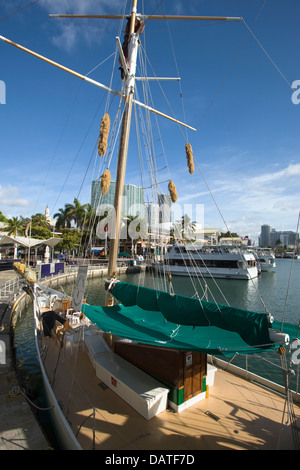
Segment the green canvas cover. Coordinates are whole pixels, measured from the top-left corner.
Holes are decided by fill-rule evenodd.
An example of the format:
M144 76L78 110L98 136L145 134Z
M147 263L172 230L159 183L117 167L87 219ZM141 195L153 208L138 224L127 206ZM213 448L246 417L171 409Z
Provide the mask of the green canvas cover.
M261 313L244 310L184 296L172 294L123 282L117 282L113 288L113 295L125 306L131 306L136 305L145 310L158 311L162 313L166 320L180 325L199 326L207 327L214 326L229 331L237 332L244 340L248 344L252 346L258 345L269 344L270 340L268 330L269 325L266 313Z
M212 303L189 298L121 282L117 282L113 289L113 295L122 303L111 307L104 307L82 304L82 312L103 331L111 333L140 343L183 350L200 352L218 355L222 354L228 356L238 353L243 354L250 354L272 349L279 346L271 343L268 330L269 326L266 314L238 309L226 306L217 306Z

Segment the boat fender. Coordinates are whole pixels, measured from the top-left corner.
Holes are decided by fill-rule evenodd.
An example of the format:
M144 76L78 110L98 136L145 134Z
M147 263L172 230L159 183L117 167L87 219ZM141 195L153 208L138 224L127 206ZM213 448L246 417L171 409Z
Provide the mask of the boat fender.
M282 333L278 331L275 331L271 329L269 329L269 332L270 340L275 343L284 344L288 344L290 340L289 335Z

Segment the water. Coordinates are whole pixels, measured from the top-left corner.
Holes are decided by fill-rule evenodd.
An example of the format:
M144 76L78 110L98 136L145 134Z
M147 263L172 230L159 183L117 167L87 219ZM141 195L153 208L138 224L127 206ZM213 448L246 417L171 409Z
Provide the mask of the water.
M299 298L300 260L276 259L277 266L275 272L264 272L256 279L252 281L230 280L220 280L216 283L207 279L209 300L215 299L219 303L226 303L225 297L230 305L237 307L255 311L264 311L264 305L278 322L284 320L289 323L298 324L300 319ZM35 352L33 314L31 306L22 315L16 325L14 343L16 350L16 364L22 385L33 400L41 407L45 406L43 399L43 392L38 364ZM279 368L280 364L279 356L276 351L264 353L259 357L248 356L248 370L282 385L283 383L282 372ZM103 277L87 281L87 302L96 305L103 305L105 295ZM194 279L192 283L188 278L174 276L172 280L173 287L175 292L182 295L193 296L196 289L201 297L203 287ZM132 283L144 285L148 287L161 288L162 282L161 277L143 272L141 274L122 275L119 280L125 280ZM244 356L237 356L232 363L245 368L246 361ZM64 291L70 295L72 294L73 285L63 286ZM296 378L292 382L292 388L296 390ZM41 412L41 418L46 420L45 415Z

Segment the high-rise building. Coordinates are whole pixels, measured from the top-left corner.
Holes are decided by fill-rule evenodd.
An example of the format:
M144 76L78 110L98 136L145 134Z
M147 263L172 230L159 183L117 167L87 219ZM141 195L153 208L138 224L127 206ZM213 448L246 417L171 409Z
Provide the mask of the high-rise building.
M295 232L291 231L278 231L275 229L268 225L261 225L261 233L259 239L259 247L270 247L275 248L279 243L283 246L288 246L292 247L298 245L299 241L299 234Z
M171 198L169 194L157 194L157 203L148 203L146 207L147 221L151 232L156 234L161 233L168 233L169 235L172 216L171 205L172 207Z
M259 245L262 247L269 247L270 245L270 236L272 227L270 225L266 225L266 224L261 226L261 230L260 241Z
M171 209L172 205L171 196L168 194L158 194L159 217L159 223L164 225L161 226L166 229L169 229L169 226L171 222L172 214Z
M133 216L140 215L143 219L145 216L144 191L142 187L131 184L125 184L123 193L122 208L124 215L128 215ZM114 201L116 182L112 180L107 194L103 195L101 192L101 180L93 180L91 187L91 205L96 211L99 210L99 205L114 205Z

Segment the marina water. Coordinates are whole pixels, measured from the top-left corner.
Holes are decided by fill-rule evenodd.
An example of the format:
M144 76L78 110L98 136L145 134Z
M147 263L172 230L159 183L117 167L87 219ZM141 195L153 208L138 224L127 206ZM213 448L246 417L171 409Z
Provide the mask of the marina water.
M215 280L207 279L208 289L208 301L213 299L222 304L226 303L224 296L229 304L233 306L254 311L264 311L265 306L278 322L283 320L288 323L298 324L300 319L299 289L300 273L300 259L276 259L277 266L274 272L262 272L259 277L251 281L233 280ZM35 351L33 315L30 305L22 314L16 325L14 341L16 365L21 383L29 397L41 407L46 406L43 400L43 390ZM164 290L173 287L175 292L182 295L193 296L196 288L200 298L204 294L198 281L182 277L173 277L171 281L173 286L165 285L160 277L144 271L138 274L122 275L120 280ZM277 351L263 353L259 356L248 356L247 361L248 370L279 384L283 385L283 376L280 367L280 359ZM104 305L104 278L87 279L87 303L98 305ZM232 363L240 367L246 368L246 356L240 355L233 358ZM73 285L63 285L63 289L67 294L72 295ZM298 385L295 377L291 382L291 388L296 390ZM39 413L42 421L47 419L44 413Z

